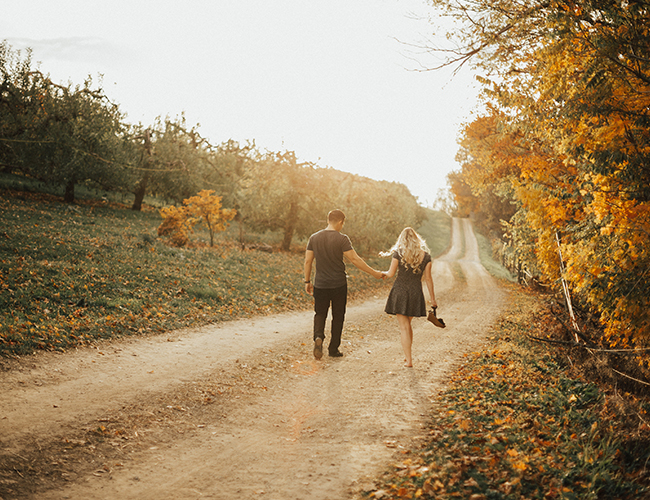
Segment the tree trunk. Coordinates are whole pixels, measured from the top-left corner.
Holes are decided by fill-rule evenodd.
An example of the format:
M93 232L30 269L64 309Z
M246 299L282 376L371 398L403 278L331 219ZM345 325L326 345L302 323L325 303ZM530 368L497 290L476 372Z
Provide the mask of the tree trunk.
M287 216L284 231L284 236L282 246L282 250L286 251L290 250L291 243L297 222L298 218L298 206L296 202L292 202L290 206L288 215Z
M141 211L142 205L149 179L149 171L146 169L144 175L137 185L134 192L135 198L132 206L132 210L137 211ZM145 152L143 155L144 159L143 163L147 169L151 167L152 148L151 139L151 130L147 129L144 133L143 137L144 141Z
M74 203L75 199L75 178L71 178L66 185L65 189L64 200L65 203Z
M144 174L146 175L141 179L136 188L134 192L135 198L132 206L132 210L137 211L141 211L142 205L143 200L146 192L146 188L148 183L148 174Z
M210 239L210 247L212 248L214 245L214 228L213 228L211 223L210 223L209 219L206 219L206 224L208 228Z
M239 216L239 211L237 215L237 220L239 227L239 240L241 248L244 249L245 247L245 237L244 222L243 217Z

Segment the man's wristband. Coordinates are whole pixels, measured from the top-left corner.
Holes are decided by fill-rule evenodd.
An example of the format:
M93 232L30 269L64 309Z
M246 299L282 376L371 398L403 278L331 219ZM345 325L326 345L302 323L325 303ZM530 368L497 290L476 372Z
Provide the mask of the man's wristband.
M307 284L310 283L310 280L308 280L303 283Z

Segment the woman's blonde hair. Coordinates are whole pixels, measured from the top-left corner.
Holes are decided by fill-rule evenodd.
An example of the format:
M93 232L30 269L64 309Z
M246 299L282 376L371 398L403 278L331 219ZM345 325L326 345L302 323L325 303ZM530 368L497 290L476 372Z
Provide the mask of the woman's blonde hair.
M407 269L410 268L415 269L421 263L424 256L422 252L431 253L424 239L411 227L406 227L398 237L397 241L389 251L380 253L381 256L390 256L397 250L401 261Z

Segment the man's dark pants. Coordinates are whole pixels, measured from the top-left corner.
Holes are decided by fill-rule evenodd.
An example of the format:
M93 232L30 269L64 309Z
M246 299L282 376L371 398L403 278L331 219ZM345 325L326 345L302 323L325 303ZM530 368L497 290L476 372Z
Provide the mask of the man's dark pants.
M336 353L339 349L346 310L347 296L347 284L341 287L332 289L324 289L314 288L313 292L315 317L314 315L314 341L318 338L325 339L325 326L330 304L332 309L331 338L328 348L330 354Z

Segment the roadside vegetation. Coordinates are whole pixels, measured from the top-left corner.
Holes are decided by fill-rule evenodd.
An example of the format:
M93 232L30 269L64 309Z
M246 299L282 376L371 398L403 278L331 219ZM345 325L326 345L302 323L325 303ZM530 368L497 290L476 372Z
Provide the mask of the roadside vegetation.
M477 233L481 262L510 291L508 305L490 332L486 347L479 352L469 354L450 378L447 389L434 396L426 434L417 447L401 450L402 457L376 481L375 488L365 493L366 499L456 499L484 500L533 499L637 499L650 497L650 401L646 387L641 381L621 376L610 353L587 351L567 341L566 311L558 313L558 296L543 290L515 285L511 274L494 260L487 238ZM624 367L630 371L638 365L628 356Z
M650 496L650 449L649 422L650 400L630 387L601 384L568 359L575 353L531 340L542 332L561 330L561 326L549 311L551 298L513 285L504 285L510 288L509 306L490 334L492 338L484 350L468 355L450 379L447 389L435 397L426 436L417 448L402 450L402 457L378 480L374 489L364 496L370 499L469 499L473 500L512 499L638 499Z
M471 67L482 87L480 111L459 131L458 170L447 175L457 216L470 216L489 239L501 261L521 282L567 292L587 323L598 323L599 329L571 320L575 341L588 348L635 350L635 363L646 368L640 379L650 383L650 245L650 171L647 160L650 150L650 2L644 0L632 2L531 0L527 2L471 0L433 0L429 3L439 16L456 20L443 43L427 47L442 66Z

